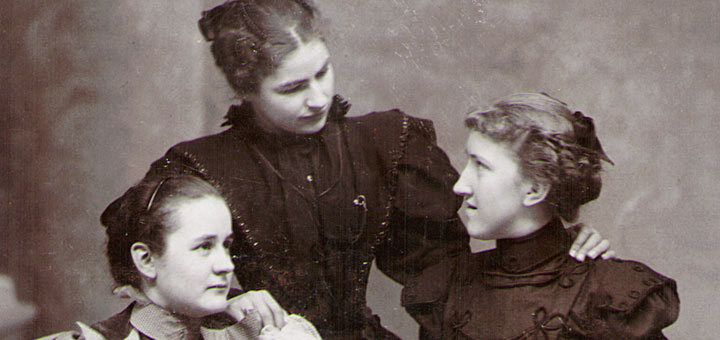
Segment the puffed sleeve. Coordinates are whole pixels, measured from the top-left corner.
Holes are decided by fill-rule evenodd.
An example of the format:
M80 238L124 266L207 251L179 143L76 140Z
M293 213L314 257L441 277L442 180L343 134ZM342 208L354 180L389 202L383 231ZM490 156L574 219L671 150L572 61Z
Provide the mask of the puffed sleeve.
M593 277L589 286L588 293L583 295L574 310L585 322L578 325L578 329L588 329L587 336L593 339L666 339L661 330L670 325L677 319L679 311L679 299L677 294L675 281L656 272L640 262L621 260L611 261L597 261L593 273Z
M77 322L80 331L67 331L50 335L36 339L37 340L106 340L106 338L100 333L89 326L81 322Z
M199 175L203 173L204 169L191 153L183 149L183 143L170 148L165 155L159 159L153 162L146 176L176 174L186 174Z
M431 121L411 117L396 110L388 112L396 122L391 122L403 127L400 138L402 145L401 156L397 162L397 179L387 237L376 253L378 268L396 281L403 283L410 277L416 276L424 269L446 258L469 252L469 239L457 215L457 211L462 203L462 199L453 193L452 188L458 177L458 173L452 166L446 154L436 143L434 127Z
M402 290L401 301L403 306L411 317L417 321L420 327L420 340L439 339L442 337L442 326L443 316L449 288L452 281L453 274L457 269L457 258L446 258L439 263L424 269L421 274L409 279Z

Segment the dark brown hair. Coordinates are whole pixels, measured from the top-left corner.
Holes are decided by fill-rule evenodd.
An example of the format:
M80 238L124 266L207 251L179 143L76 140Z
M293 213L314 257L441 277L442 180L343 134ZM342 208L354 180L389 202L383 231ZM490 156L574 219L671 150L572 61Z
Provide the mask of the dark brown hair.
M602 185L601 176L601 160L611 161L605 154L595 134L592 119L578 111L572 112L565 103L542 93L524 93L513 95L496 103L488 110L474 111L469 114L465 122L467 127L499 141L510 143L517 152L524 175L540 183L550 184L551 188L545 200L555 210L555 214L569 221L575 220L580 206L599 197Z
M282 58L296 48L300 43L322 37L317 28L318 24L316 9L308 0L237 0L228 2L204 12L198 23L202 33L207 40L212 42L211 49L217 66L222 70L231 86L239 96L255 92L261 80L277 68Z
M107 241L107 255L112 277L118 285L131 285L136 288L140 289L140 277L131 256L131 246L137 242L146 243L153 253L162 254L165 247L165 236L172 227L168 217L182 201L207 197L222 197L218 190L208 182L196 176L184 175L158 176L145 177L141 182L132 187L122 196L110 204L101 215L101 223L106 227Z

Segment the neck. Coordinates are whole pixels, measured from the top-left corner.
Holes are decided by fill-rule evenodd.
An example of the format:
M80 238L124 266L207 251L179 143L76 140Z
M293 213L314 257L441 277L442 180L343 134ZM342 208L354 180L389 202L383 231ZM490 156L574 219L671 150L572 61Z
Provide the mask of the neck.
M198 325L202 317L196 316L190 316L185 313L180 312L170 308L165 300L159 292L147 283L143 285L142 293L144 298L147 302L151 303L165 310L191 329Z
M507 229L512 233L505 238L521 238L531 234L540 229L551 221L553 217L548 211L548 210L544 203L540 203L527 208L522 215L515 219Z
M523 272L534 268L546 262L559 254L564 254L569 243L569 237L565 231L562 222L558 219L552 219L545 225L544 225L534 232L524 236L514 238L497 240L496 258L499 265L507 271L516 273Z
M192 340L201 338L201 320L197 318L189 318L183 315L174 313L163 307L154 303L148 302L136 304L132 312L130 322L138 331L154 339L183 340Z

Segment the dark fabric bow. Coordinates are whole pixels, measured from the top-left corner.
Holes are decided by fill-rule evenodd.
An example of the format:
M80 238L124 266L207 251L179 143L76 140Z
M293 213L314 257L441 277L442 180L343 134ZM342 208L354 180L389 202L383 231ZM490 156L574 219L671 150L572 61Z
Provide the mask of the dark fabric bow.
M202 18L198 22L199 27L201 32L207 41L214 41L217 37L218 31L218 27L228 10L234 6L234 2L226 2L223 4L215 7L209 10L202 12Z
M593 119L591 117L585 116L581 111L575 111L573 114L573 123L572 121L575 136L577 141L577 144L586 149L596 152L599 156L602 159L613 165L615 164L607 155L603 149L599 140L596 135Z
M246 28L253 34L259 37L264 37L264 33L255 24L248 13L247 8L249 5L248 1L240 0L238 1L228 1L207 11L202 11L202 17L198 22L201 32L207 41L214 41L217 37L224 25L228 23L243 23Z

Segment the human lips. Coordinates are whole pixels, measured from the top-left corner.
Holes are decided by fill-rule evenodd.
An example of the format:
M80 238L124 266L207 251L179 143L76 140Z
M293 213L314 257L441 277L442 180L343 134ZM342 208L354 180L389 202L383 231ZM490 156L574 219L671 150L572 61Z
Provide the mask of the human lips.
M301 119L314 119L321 118L328 114L330 106L329 104L319 108L315 107L309 107L307 113L299 117Z
M325 116L326 112L325 110L321 110L323 111L311 112L310 113L299 117L300 120L317 120L321 119Z
M228 289L229 285L225 283L220 283L222 284L217 284L211 285L207 287L207 290L213 290L217 289L222 290Z

